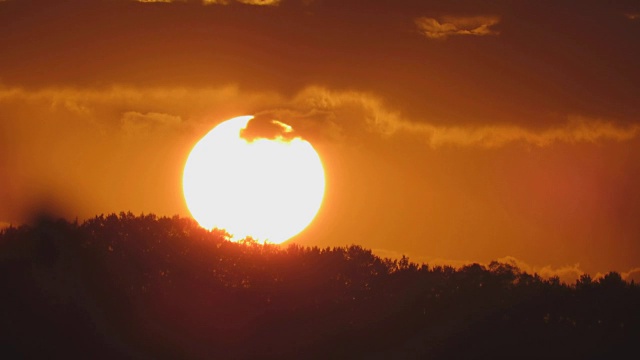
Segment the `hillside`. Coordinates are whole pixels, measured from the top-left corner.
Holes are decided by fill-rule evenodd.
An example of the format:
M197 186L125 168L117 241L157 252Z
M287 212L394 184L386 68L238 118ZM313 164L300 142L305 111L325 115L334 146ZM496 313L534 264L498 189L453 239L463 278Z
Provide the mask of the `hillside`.
M42 218L33 225L8 228L0 231L1 338L3 352L22 358L136 358L224 359L343 358L391 359L516 358L621 358L626 351L636 351L640 330L640 286L623 281L615 271L596 281L585 275L575 284L561 284L557 278L546 279L520 271L514 265L494 262L487 266L475 264L458 269L412 263L406 257L400 260L382 259L361 246L327 248L265 245L249 240L239 243L228 242L223 232L205 230L189 219L125 213L96 217L82 223Z

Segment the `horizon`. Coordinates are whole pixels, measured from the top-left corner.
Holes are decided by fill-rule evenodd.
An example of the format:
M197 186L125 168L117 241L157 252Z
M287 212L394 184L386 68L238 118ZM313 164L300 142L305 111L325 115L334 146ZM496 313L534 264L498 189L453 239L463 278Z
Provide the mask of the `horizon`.
M473 262L461 262L453 263L449 261L436 259L430 262L414 259L405 254L390 253L387 251L367 248L353 241L331 246L324 246L300 244L294 241L286 241L282 243L273 243L266 240L260 241L249 236L239 239L234 239L226 230L217 228L210 229L202 228L194 218L190 216L182 217L177 214L170 216L165 215L159 216L152 213L146 213L135 214L123 211L118 213L98 214L85 219L69 219L44 211L33 212L34 214L28 222L18 225L8 224L0 227L0 235L4 230L18 229L25 226L31 228L40 226L45 223L61 221L78 226L90 225L92 221L113 217L120 220L127 218L141 219L151 217L156 221L161 220L188 220L208 233L222 237L224 241L246 245L256 244L260 246L273 246L281 250L293 246L301 246L305 249L335 250L340 248L359 247L366 251L370 251L373 255L383 260L399 261L405 259L418 266L425 266L429 269L440 267L450 267L458 271L463 270L467 267L474 265L479 265L486 269L493 263L510 265L522 273L537 276L546 281L558 278L561 283L568 286L574 286L580 280L583 275L589 275L594 282L600 280L610 273L616 273L620 275L621 279L630 284L637 283L634 272L627 273L610 270L593 274L582 272L577 272L575 268L565 269L554 269L547 266L539 269L533 268L511 257L493 259L485 263Z

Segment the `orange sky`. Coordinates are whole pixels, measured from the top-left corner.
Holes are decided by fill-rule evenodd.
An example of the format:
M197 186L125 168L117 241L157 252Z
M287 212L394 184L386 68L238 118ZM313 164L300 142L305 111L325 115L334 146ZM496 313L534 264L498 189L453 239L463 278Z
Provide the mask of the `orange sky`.
M640 280L640 101L640 4L636 1L494 1L428 1L300 0L260 1L0 0L0 224L23 223L33 208L47 202L68 219L122 211L188 216L181 189L181 174L188 152L195 142L219 122L245 113L268 116L290 123L300 135L312 142L322 157L327 173L326 199L315 222L293 242L321 246L357 243L390 257L405 253L418 262L461 264L511 258L527 270L570 277L584 271L594 274L615 270Z

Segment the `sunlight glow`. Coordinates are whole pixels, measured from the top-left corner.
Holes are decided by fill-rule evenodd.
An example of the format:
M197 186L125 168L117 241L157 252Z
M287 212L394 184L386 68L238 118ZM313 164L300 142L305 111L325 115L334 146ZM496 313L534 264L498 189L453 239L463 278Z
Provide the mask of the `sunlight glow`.
M216 228L223 229L232 235L232 240L237 241L249 236L257 240L275 243L282 243L306 228L318 212L324 196L325 182L324 170L319 156L310 143L300 138L286 139L280 136L273 139L259 138L251 141L241 138L240 133L253 117L243 116L223 122L212 130L194 146L185 165L183 177L183 191L188 208L200 225L208 229ZM289 125L278 122L287 133L293 131Z

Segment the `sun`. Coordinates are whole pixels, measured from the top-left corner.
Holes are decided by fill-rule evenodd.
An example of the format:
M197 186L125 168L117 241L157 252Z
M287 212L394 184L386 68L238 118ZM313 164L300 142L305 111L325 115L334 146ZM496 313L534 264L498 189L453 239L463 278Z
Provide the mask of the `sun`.
M223 229L231 235L231 239L235 241L249 237L261 241L279 244L296 235L308 226L320 209L325 190L325 174L320 157L309 142L298 137L291 138L280 135L270 138L245 139L240 135L254 116L241 116L223 122L214 128L193 147L186 162L183 175L183 190L187 206L193 217L202 227ZM283 134L291 133L293 129L288 125L278 121L271 122L280 127Z

